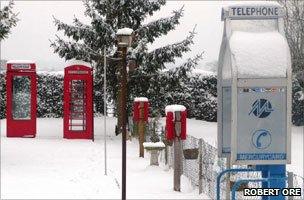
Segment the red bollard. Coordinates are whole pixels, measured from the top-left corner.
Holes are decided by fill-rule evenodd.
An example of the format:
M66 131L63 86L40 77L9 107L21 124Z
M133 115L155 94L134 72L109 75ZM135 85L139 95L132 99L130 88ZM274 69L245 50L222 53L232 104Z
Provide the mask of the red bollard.
M166 136L167 140L173 140L174 142L174 191L180 191L180 179L182 172L182 155L181 140L186 140L186 122L187 114L186 109L184 106L180 105L170 105L166 107Z
M144 148L143 144L145 141L145 128L147 121L148 123L149 107L149 103L147 98L143 97L138 97L134 99L133 108L133 119L134 123L137 123L138 127L137 126L137 130L139 137L139 157L144 157Z

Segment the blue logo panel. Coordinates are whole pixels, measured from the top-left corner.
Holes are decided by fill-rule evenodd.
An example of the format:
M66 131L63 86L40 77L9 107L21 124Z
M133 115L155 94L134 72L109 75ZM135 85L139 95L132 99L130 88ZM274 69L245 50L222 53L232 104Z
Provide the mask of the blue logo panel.
M254 114L256 117L261 118L265 118L269 116L273 110L271 103L268 100L264 99L258 99L252 104L252 108L249 114L249 115Z

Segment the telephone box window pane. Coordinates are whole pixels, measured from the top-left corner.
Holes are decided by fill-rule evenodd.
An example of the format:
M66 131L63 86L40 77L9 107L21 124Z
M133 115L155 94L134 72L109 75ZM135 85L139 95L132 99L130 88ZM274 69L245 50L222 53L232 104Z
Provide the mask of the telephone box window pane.
M86 82L83 80L72 80L70 84L71 97L70 106L69 105L70 109L69 130L72 131L85 131L86 129L86 109L85 111L86 105Z
M12 105L13 109L12 111L13 119L18 120L27 120L31 119L31 84L30 77L28 76L14 76L13 79L13 92Z

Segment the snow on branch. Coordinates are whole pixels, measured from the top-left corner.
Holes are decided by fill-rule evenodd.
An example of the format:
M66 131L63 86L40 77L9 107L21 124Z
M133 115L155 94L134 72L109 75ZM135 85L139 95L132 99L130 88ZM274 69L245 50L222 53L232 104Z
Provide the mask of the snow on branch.
M14 5L13 1L10 1L8 5L2 8L4 9L0 10L0 41L5 38L7 38L8 34L10 33L10 29L16 25L18 21L17 14L13 13L12 8L13 10L13 5Z
M135 34L139 37L136 39L146 38L148 42L152 43L157 38L163 35L165 35L170 31L174 29L179 23L179 19L183 16L184 6L182 8L176 11L173 11L173 15L169 17L165 18L161 18L157 20L151 22L142 26L138 29L135 32Z
M178 76L176 77L183 77L187 75L187 73L190 73L193 68L194 70L195 66L197 66L199 61L202 60L203 57L203 53L199 53L201 54L197 54L194 58L190 58L184 63L180 66L176 68L174 68L168 71L172 71L173 73L174 74Z
M150 66L156 67L163 66L164 63L174 63L176 57L182 57L182 54L186 52L190 51L190 45L193 44L193 39L196 33L195 34L195 29L194 29L187 38L180 42L173 44L168 45L154 50L152 52L148 53L147 60L147 64L148 62Z
M56 35L57 39L55 40L56 41L51 43L51 47L55 48L54 49L54 52L59 54L60 57L64 57L67 60L74 59L86 61L92 61L90 60L99 56L98 53L97 53L89 47L87 45L74 42L66 41L65 41L57 36Z
M86 41L96 40L97 39L97 35L94 31L91 26L83 24L76 18L74 18L74 27L73 25L69 25L65 23L62 22L54 17L54 22L57 27L57 29L58 31L63 30L65 35L69 37L71 37L76 41L82 40L82 39Z

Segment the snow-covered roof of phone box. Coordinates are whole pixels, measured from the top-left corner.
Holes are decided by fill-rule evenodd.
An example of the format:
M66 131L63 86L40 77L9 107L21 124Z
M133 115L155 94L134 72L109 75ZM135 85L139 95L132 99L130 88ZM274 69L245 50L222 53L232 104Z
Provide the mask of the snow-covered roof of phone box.
M173 112L173 113L177 111L185 111L186 109L186 107L182 105L170 105L166 106L165 110L166 114L169 112Z
M31 60L10 60L6 62L9 64L32 64L36 62L32 60Z
M287 40L278 32L265 32L257 33L234 31L230 39L229 43L233 59L237 68L239 78L255 78L278 77L286 77L286 73L290 60L290 55Z
M136 97L135 99L134 97L134 102L148 102L148 98L144 97Z

